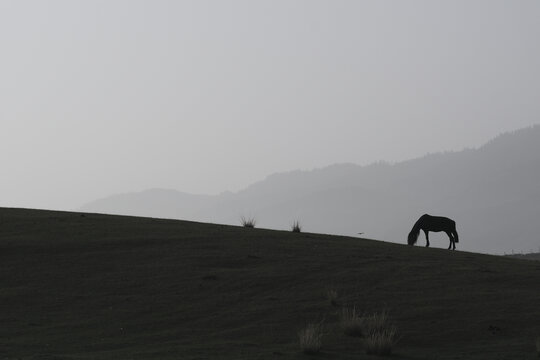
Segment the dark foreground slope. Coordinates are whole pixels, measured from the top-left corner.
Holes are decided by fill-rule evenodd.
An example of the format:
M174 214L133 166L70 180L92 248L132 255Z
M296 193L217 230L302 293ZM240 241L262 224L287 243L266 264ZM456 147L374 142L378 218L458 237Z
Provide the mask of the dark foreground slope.
M322 359L367 359L358 339L341 336L337 320L338 307L332 306L324 295L327 288L337 289L340 305L354 305L362 311L389 309L402 337L392 358L399 359L535 359L534 339L540 334L540 263L478 254L412 247L360 239L262 230L142 218L10 209L0 209L0 359L306 359L297 349L297 333L307 322L324 320L326 329L322 353L314 357Z

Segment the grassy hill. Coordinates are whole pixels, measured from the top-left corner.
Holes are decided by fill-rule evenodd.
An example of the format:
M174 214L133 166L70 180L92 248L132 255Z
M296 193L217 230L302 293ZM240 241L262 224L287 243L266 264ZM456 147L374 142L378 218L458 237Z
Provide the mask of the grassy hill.
M540 261L540 253L528 253L524 254L520 254L508 255L507 256L519 259L534 260Z
M0 209L0 359L310 359L298 350L297 332L309 322L324 320L325 330L322 352L312 358L327 359L372 359L376 357L365 354L359 340L341 334L338 315L340 306L353 306L366 312L388 309L401 337L392 357L398 359L536 359L535 338L540 336L540 263L516 259L432 248L413 247L363 239L265 230L157 219L16 209ZM325 294L328 288L337 290L339 306L332 306ZM447 243L435 243L431 246L447 247Z
M223 193L219 195L191 195L172 190L154 189L117 195L92 202L82 207L80 211L180 219L236 225L241 215L255 215L263 228L286 229L293 219L301 219L305 228L312 232L355 236L362 231L370 237L400 243L419 216L425 213L450 217L456 221L459 233L463 235L462 250L496 254L530 251L538 248L538 217L540 206L540 124L501 135L477 149L432 154L419 158L393 164L378 163L366 166L350 164L337 164L318 169L274 174L236 193Z

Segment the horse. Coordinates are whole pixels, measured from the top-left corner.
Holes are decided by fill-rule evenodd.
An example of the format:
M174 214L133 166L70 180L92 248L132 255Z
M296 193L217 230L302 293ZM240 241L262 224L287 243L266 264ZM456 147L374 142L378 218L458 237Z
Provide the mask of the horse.
M455 250L455 243L459 243L459 238L456 229L456 222L446 217L434 216L424 214L417 220L408 236L408 244L413 245L416 243L419 236L420 230L424 231L426 239L426 247L430 246L428 231L437 232L445 231L448 236L450 241L448 249Z

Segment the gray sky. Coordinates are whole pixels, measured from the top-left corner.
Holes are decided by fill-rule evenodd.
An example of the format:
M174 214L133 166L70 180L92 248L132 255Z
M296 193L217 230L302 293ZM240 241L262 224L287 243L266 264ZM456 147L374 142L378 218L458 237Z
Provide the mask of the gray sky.
M158 187L172 188L193 193L217 193L227 190L236 191L274 172L313 168L341 162L364 164L379 160L398 161L437 151L476 147L500 133L540 122L540 2L536 0L391 1L287 0L144 1L128 0L0 0L0 206L15 206L68 209L109 194Z

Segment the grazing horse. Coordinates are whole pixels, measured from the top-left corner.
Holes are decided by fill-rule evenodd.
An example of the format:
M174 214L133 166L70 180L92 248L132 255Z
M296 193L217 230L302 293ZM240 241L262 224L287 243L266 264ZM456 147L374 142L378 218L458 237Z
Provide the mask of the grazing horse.
M445 217L431 216L427 214L424 214L417 220L408 236L408 244L413 245L416 243L419 236L420 230L424 231L426 239L426 247L430 246L428 231L437 232L445 231L448 236L450 241L449 249L455 250L455 243L459 243L459 238L456 229L456 225L455 221Z

